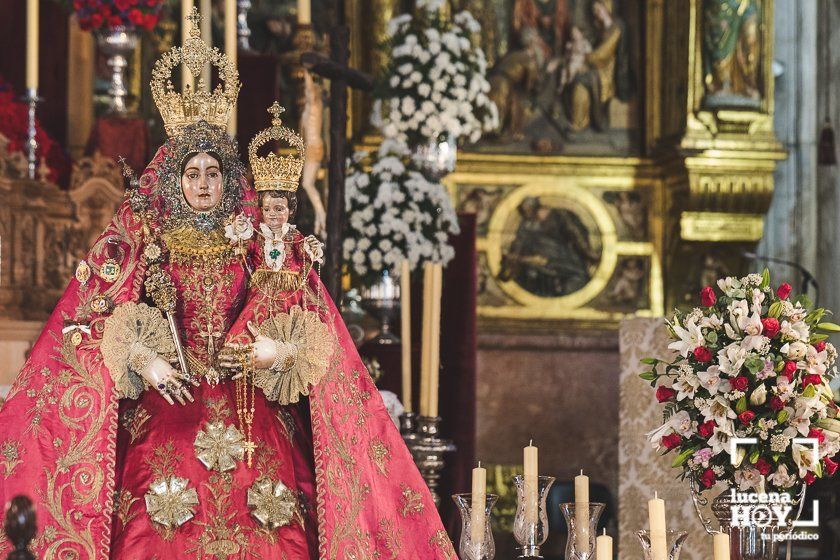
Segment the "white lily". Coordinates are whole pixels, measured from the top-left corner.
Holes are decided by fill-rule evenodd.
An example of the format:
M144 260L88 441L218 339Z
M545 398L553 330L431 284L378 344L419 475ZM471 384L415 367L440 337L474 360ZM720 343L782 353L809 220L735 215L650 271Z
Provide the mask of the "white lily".
M693 320L688 320L684 328L675 322L671 325L675 334L680 340L671 342L667 348L677 351L683 357L687 357L697 347L705 345L705 340L701 328Z

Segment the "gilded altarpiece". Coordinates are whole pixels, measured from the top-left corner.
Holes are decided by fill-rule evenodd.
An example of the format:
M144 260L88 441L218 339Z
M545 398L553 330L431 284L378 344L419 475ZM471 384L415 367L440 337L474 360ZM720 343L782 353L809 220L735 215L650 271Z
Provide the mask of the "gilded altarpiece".
M629 314L660 315L673 306L686 304L701 286L724 273L737 273L749 266L742 254L753 249L762 234L764 217L772 197L774 165L785 155L773 133L772 0L495 0L484 4L462 0L451 9L470 9L483 25L477 40L488 53L490 90L502 114L499 129L488 134L478 145L462 147L456 171L445 179L458 209L478 214L480 263L479 317L494 330L524 327L578 328L582 325L610 329ZM388 0L358 0L353 9L355 65L373 71L372 37L383 38L383 22L364 18L368 13L398 13L401 7ZM367 115L358 103L354 115L355 132L364 133Z

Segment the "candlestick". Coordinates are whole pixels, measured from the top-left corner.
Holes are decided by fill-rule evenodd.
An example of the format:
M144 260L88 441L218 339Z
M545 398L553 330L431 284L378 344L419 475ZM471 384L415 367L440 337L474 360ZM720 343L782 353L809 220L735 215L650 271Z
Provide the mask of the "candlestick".
M713 535L713 548L714 560L730 560L730 538L728 534L722 531Z
M537 514L537 501L538 491L537 487L538 473L538 449L533 443L532 439L524 449L524 464L525 502L525 520L529 523L535 523Z
M472 542L476 543L483 541L485 530L485 521L484 508L486 500L486 469L481 467L480 461L477 467L473 469L472 478L472 498L471 523Z
M401 293L401 336L402 344L401 348L402 366L402 399L405 412L412 412L412 379L411 356L411 331L410 266L409 262L406 258L401 265L400 281Z
M200 23L202 39L212 47L213 43L212 32L212 4L211 0L200 0L200 5L201 19ZM210 92L212 78L210 62L204 65L201 73L202 89L207 92Z
M42 100L38 97L37 90L33 88L28 88L24 100L28 105L27 153L28 167L27 171L29 179L35 179L37 160L37 151L38 145L36 135L36 113L37 103Z
M38 90L39 31L39 0L27 0L27 21L26 56L26 88L29 90Z
M191 15L194 8L194 0L181 0L181 35L182 45L186 44L189 34L191 25L186 18ZM186 90L188 86L192 91L195 86L195 78L189 70L186 65L182 64L181 68L182 78L182 89Z
M518 558L524 559L542 558L540 548L547 538L548 534L548 519L546 509L546 498L555 479L551 476L538 476L535 482L531 480L527 483L524 476L517 475L513 477L517 492L517 508L514 520L513 533L515 539L520 546ZM533 496L527 497L525 492L531 492L531 488L536 488L536 500ZM527 518L526 507L532 508L531 520ZM533 462L533 457L529 459L529 465Z
M421 416L418 421L418 429L416 437L404 438L412 454L414 460L431 493L436 506L440 504L440 497L437 491L442 470L445 465L444 454L457 450L452 442L439 436L441 417Z
M432 297L430 353L430 370L429 374L430 378L429 401L429 416L438 416L439 390L440 364L440 336L441 314L442 276L442 265L435 262L432 266L432 280L433 290Z
M575 503L576 529L576 547L578 551L590 553L589 514L589 477L583 474L583 470L581 470L581 474L575 477L575 495L574 499Z
M462 560L493 560L495 556L495 545L490 521L492 509L499 496L492 494L484 494L484 501L478 501L473 494L454 494L453 499L458 507L462 522L458 557ZM482 532L476 533L476 517L480 518L477 523Z
M311 7L310 0L297 0L297 22L300 24L311 24Z
M648 501L650 530L650 536L652 560L667 560L666 524L665 511L665 503L663 499L658 498L658 492L655 492L655 497Z
M612 537L606 535L606 529L605 528L603 534L596 538L596 560L613 560L613 542Z
M237 65L237 32L238 14L236 0L225 0L224 24L225 32L225 51L227 58L232 64ZM228 135L235 136L237 129L237 108L235 105L231 112L227 126Z
M432 273L431 263L425 263L423 271L424 275L423 280L423 299L422 328L421 363L420 398L420 412L421 416L429 416L430 369L431 331Z

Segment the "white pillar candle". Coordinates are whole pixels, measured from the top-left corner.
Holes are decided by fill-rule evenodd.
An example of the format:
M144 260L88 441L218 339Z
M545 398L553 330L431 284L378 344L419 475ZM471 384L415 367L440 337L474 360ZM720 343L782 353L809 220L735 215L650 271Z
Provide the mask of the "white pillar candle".
M212 34L212 4L211 0L200 0L201 20L201 32L202 38L206 43L212 47L213 43ZM209 62L204 65L201 76L204 91L210 91L211 77L211 66Z
M189 35L192 25L186 18L191 15L194 7L194 0L181 0L181 45L185 44ZM195 78L188 69L187 66L182 64L181 68L182 74L182 89L186 89L188 85L193 90L195 86Z
M236 0L225 0L224 22L225 34L225 52L228 60L235 66L237 66L237 11ZM236 106L233 106L227 126L228 133L232 136L236 136L237 126L237 113Z
M486 469L481 467L480 461L478 467L474 468L472 473L471 516L471 539L474 544L483 543L486 528L485 523L486 487Z
M432 266L432 284L433 285L431 315L430 366L429 377L430 381L429 396L429 407L428 414L432 417L437 417L439 413L439 389L440 367L440 344L442 280L442 265L435 262Z
M667 560L667 539L665 511L665 503L663 499L658 498L658 493L655 493L655 497L648 502L650 530L650 538L651 544L652 560Z
M713 554L714 560L730 560L730 538L728 534L723 532L719 532L713 535Z
M596 560L613 560L613 542L612 537L606 535L606 531L605 528L603 534L596 537Z
M575 497L574 495L575 507L576 543L577 550L581 552L590 552L589 515L589 477L583 474L583 470L581 470L581 474L575 477Z
M424 264L423 288L422 340L421 357L420 404L420 408L419 412L421 416L429 416L430 365L431 356L432 288L432 265L428 262Z
M26 89L37 90L38 86L39 32L39 0L27 0L27 24L26 47Z
M525 520L529 523L536 523L538 515L538 450L532 440L524 449L524 466Z
M298 24L311 24L311 5L310 0L297 0L297 20Z

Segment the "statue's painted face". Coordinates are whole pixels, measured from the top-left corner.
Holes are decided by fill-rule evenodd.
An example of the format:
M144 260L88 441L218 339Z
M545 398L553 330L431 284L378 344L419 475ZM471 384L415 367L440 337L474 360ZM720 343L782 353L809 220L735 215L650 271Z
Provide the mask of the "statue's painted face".
M181 178L181 183L185 199L194 210L202 212L210 211L218 205L221 199L223 188L223 178L219 162L209 154L202 152L190 158L184 167L184 171Z
M263 220L271 230L279 232L283 225L289 221L290 210L287 197L277 197L266 195L263 198L261 206Z

